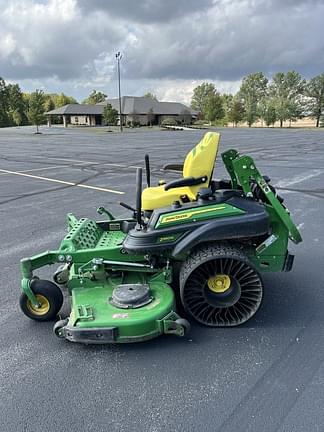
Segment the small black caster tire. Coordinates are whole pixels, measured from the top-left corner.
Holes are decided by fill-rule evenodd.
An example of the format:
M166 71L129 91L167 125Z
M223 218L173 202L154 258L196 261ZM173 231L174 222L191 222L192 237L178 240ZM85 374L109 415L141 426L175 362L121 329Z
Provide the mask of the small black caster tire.
M32 304L25 293L21 293L19 301L20 307L22 311L27 317L36 321L49 321L54 320L62 306L63 302L63 295L60 289L57 285L52 282L46 280L42 280L34 279L31 283L31 289L40 303L40 307L36 308Z
M64 265L60 265L54 273L53 275L53 279L55 283L59 285L63 285L67 284L69 278L68 274L68 270L67 270L65 265L63 264Z
M64 328L68 323L68 319L64 319L57 321L54 326L53 329L54 334L59 338L63 338L65 337L61 330L62 330L63 326Z
M187 335L189 332L191 327L189 321L183 318L180 318L175 321L175 322L177 325L181 325L182 326L184 331L184 335L183 336Z

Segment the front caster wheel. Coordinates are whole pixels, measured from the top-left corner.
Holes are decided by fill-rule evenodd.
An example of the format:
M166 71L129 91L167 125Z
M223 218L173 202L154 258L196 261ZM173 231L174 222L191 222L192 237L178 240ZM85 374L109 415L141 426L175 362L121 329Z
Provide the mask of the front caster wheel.
M222 244L206 245L193 252L184 263L180 272L180 291L181 301L187 313L200 323L211 327L224 327L240 325L252 318L259 308L261 304L263 292L263 287L261 277L241 249L230 245Z
M68 319L66 318L67 319L63 319L56 322L53 328L53 331L56 336L60 338L64 338L64 334L62 329L68 324Z
M184 336L188 334L190 330L191 327L189 321L183 318L180 318L175 321L175 323L180 326L181 326L183 330L183 334L180 336Z
M35 295L39 303L39 307L35 307L30 301L25 293L22 293L19 300L20 307L23 313L28 317L34 320L39 321L50 321L54 319L57 315L62 306L63 302L63 296L61 291L58 286L51 282L46 280L33 280L31 283L31 289Z
M60 265L54 273L53 275L53 279L55 283L59 285L66 285L69 279L69 265L67 264L62 264L64 265Z

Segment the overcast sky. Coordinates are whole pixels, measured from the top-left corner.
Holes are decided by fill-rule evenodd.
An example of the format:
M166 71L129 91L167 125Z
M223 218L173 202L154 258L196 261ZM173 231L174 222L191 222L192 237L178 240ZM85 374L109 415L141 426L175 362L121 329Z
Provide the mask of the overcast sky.
M115 53L120 50L123 54L122 65L122 93L130 95L141 95L147 91L155 93L161 100L190 101L192 89L204 80L213 81L220 91L237 91L241 77L251 72L262 71L269 76L274 72L295 69L308 78L324 71L324 0L0 0L0 74L6 81L19 82L24 91L32 91L39 88L52 92L64 92L75 97L80 101L94 89L100 90L115 98L117 94Z

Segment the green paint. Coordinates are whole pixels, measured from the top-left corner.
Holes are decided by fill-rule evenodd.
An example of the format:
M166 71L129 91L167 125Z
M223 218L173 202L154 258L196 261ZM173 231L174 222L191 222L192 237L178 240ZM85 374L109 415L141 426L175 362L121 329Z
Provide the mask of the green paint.
M134 309L124 309L118 308L108 303L112 295L113 288L122 283L143 283L142 277L136 273L128 272L122 280L121 276L106 280L89 282L86 286L81 286L75 287L72 291L72 309L69 321L69 326L75 326L79 328L95 328L118 327L118 333L117 342L128 342L140 340L146 340L164 333L163 321L175 307L175 299L173 291L168 285L160 280L153 277L148 277L144 282L149 284L153 298L152 302L140 308ZM77 278L77 274L71 274L72 279ZM179 316L175 313L175 320Z
M67 287L72 298L69 326L81 328L105 328L116 327L118 331L116 342L130 342L147 340L163 333L182 335L184 328L174 322L180 317L174 312L175 304L174 294L169 284L172 282L173 262L167 259L169 251L164 251L165 255L157 259L155 269L148 264L148 260L142 255L128 255L122 247L126 234L121 231L122 220L115 220L107 225L98 225L94 220L83 218L78 220L73 214L68 214L68 231L57 250L44 252L21 260L22 290L34 305L37 301L31 286L34 270L56 263L70 263L70 272ZM296 243L301 242L301 237L286 208L281 205L255 166L253 159L247 156L240 156L236 150L230 150L222 154L223 161L231 177L233 189L241 187L243 194L252 198L251 180L256 181L266 197L265 207L269 217L270 233L259 245L243 242L244 251L260 272L277 271L284 270L289 238ZM174 211L161 215L154 229L162 229L199 221L205 221L244 214L244 211L226 203L221 203ZM141 283L149 285L153 299L151 303L136 309L122 309L112 306L109 301L113 290L118 284ZM162 235L157 239L157 243L171 243L176 241L183 233ZM109 219L113 218L107 210L101 209ZM192 149L194 157L196 149Z
M225 166L231 178L232 187L233 189L237 189L238 183L236 176L235 170L233 166L233 162L238 156L239 158L239 154L235 149L231 149L221 154L222 158L222 159Z
M288 209L284 208L270 188L256 167L253 159L249 156L242 156L232 161L236 176L245 194L252 194L251 185L251 180L255 180L265 195L269 203L277 215L281 222L286 228L288 231L290 240L297 244L303 240L297 228L291 218Z
M275 272L282 271L285 263L288 246L288 231L277 213L271 205L266 205L266 209L269 215L269 220L271 228L271 233L267 239L260 245L248 254L249 257L254 264L258 267L259 271L268 272Z

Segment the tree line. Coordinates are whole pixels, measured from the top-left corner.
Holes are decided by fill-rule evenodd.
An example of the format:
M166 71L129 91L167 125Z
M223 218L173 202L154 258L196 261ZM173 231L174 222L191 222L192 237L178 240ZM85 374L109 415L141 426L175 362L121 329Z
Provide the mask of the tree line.
M324 73L318 75L307 81L296 71L275 73L270 80L261 72L250 74L243 78L239 91L235 94L222 94L218 91L213 83L205 82L195 88L191 102L191 107L198 112L200 120L221 125L232 123L235 127L241 122L245 122L251 127L256 121L260 121L268 127L279 121L281 128L285 121L293 122L302 117L308 116L316 119L316 127L324 126ZM41 89L31 93L23 93L18 84L7 84L0 76L0 127L26 125L30 124L39 125L45 122L44 113L63 106L67 104L78 103L74 98L63 93L44 93ZM117 124L118 112L108 103L103 112L104 123L109 124ZM107 95L94 89L82 103L95 104L107 100ZM156 99L150 92L144 96ZM58 117L53 122L61 122Z
M73 97L65 95L64 93L59 94L53 93L44 93L41 89L31 93L26 93L21 90L18 84L7 84L0 76L0 127L28 125L30 124L37 125L41 124L45 121L44 114L46 112L58 108L67 104L78 103Z
M260 121L268 127L279 121L281 128L285 121L293 122L308 115L316 120L316 127L324 126L324 106L324 73L318 75L307 81L297 71L290 71L286 73L281 72L275 73L270 80L261 72L250 74L243 78L239 91L235 94L220 94L213 83L205 82L195 88L191 102L192 109L197 110L201 119L225 125L232 123L235 127L241 122L246 122L250 128L256 121Z
M77 100L63 93L46 93L38 89L31 93L22 92L18 84L7 84L4 79L0 77L0 127L31 125L35 125L38 134L38 126L42 124L46 121L45 114L47 112L61 107L68 104L78 104ZM117 124L118 118L118 111L114 109L109 103L104 107L103 114L104 123L111 125ZM107 95L99 91L93 90L87 98L81 103L91 104L95 104L106 100ZM61 119L57 116L52 119L52 123L61 123Z

